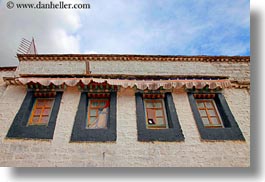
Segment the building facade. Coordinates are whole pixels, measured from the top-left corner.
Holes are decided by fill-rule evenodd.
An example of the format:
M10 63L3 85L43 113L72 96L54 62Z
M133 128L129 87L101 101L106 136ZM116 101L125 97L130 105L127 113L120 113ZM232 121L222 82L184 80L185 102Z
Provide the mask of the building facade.
M0 68L1 81L0 88L0 166L64 167L211 167L250 167L250 57L236 56L172 56L138 55L57 55L53 54L45 55L23 55L18 55L19 63L17 67Z

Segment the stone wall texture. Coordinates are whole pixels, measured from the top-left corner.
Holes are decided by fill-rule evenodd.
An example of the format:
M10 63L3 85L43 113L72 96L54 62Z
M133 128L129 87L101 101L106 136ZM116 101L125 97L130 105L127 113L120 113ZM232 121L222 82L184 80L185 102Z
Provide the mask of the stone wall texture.
M85 62L83 61L36 61L21 61L18 67L18 73L23 75L25 74L30 75L34 75L38 74L43 75L51 75L55 74L60 75L71 74L75 74L79 75L81 74L85 74L86 70Z
M151 61L146 62L144 61L89 61L91 74L116 74L139 75L193 75L224 76L228 76L239 81L249 81L250 75L250 67L249 62L187 62L181 61L183 62L163 61L165 62ZM24 74L33 75L37 74L42 75L49 75L58 74L56 75L73 74L79 75L85 73L85 61L21 61L18 69L18 73L22 75Z
M173 98L180 122L185 138L185 142L137 142L137 136L135 98L133 89L120 89L117 96L117 142L86 142L82 143L74 142L69 142L80 97L80 93L76 87L68 87L63 94L59 111L53 139L48 141L40 140L6 139L5 137L22 102L26 94L26 89L22 86L13 86L11 85L6 88L1 97L0 102L0 166L61 167L71 166L80 167L176 167L250 167L250 95L248 90L244 89L226 89L223 93L236 120L246 140L245 142L233 141L217 141L209 142L201 141L199 133L194 119L192 113L186 91L182 90L173 90ZM215 65L213 64L209 69L211 70ZM101 71L95 67L95 71ZM169 70L174 71L174 69Z
M0 71L0 99L2 95L7 87L6 83L4 82L3 77L13 77L15 75L15 71Z

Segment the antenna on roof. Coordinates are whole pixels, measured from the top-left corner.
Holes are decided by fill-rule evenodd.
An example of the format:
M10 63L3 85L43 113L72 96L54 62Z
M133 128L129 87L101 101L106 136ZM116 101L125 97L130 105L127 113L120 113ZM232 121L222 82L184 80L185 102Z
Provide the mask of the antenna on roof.
M17 51L18 54L37 54L37 51L35 43L34 38L32 38L32 41L30 41L24 38L23 37L20 43L19 47Z

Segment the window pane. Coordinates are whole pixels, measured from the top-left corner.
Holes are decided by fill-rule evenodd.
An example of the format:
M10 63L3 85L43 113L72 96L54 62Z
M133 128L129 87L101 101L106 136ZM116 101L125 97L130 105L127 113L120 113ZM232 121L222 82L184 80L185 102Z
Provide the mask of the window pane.
M216 114L214 110L208 110L209 115L212 116L216 116Z
M96 124L97 118L95 117L90 117L90 120L88 124L88 128L96 128Z
M207 116L207 114L205 110L199 110L201 117L206 116Z
M99 105L98 102L91 100L91 102L90 102L92 107L97 107Z
M205 125L209 125L209 121L208 118L202 118L203 124Z
M163 111L161 110L157 110L156 112L156 116L163 116Z
M211 117L212 123L215 124L220 124L217 118L215 117Z
M106 108L104 109L103 110L99 115L98 120L97 126L98 124L98 128L106 128L107 126L108 111L108 108Z
M90 122L88 127L92 129L101 128L107 128L107 124L108 112L108 108L104 108L106 109L103 109L101 113L100 112L98 117L90 117Z
M44 115L48 115L49 116L51 110L49 109L44 109L43 113L41 114Z
M42 110L43 109L36 109L34 115L40 115Z
M96 110L94 109L90 109L90 116L96 116Z
M90 119L90 123L96 122L94 121L98 118L95 116L91 116Z
M151 118L148 118L148 123L147 121L148 125L155 125L156 123L155 119Z
M153 121L155 121L156 115L156 111L153 109L147 109L147 115L148 119L153 119Z
M47 124L49 121L49 116L42 116L42 118L40 122L40 124Z
M155 108L162 108L162 103L160 102L155 102L154 105Z
M37 123L38 122L40 117L38 116L34 116L32 120L32 124Z
M146 102L146 107L149 108L153 108L153 106L152 102Z
M199 108L204 108L205 107L203 102L197 102L198 109Z
M205 103L207 108L213 108L212 102L209 101Z
M165 118L156 118L157 123L155 124L160 125L161 125L165 124L164 119Z
M101 101L99 105L101 107L105 107L106 103L106 101Z

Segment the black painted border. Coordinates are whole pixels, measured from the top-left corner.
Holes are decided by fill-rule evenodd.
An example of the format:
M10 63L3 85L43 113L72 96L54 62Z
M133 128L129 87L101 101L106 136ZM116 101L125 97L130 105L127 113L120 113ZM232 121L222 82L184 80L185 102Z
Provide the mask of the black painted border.
M146 129L145 112L143 98L143 97L142 93L137 93L135 94L136 100L136 105L137 123L138 137L138 141L160 141L167 142L180 141L184 141L184 137L178 118L173 100L171 93L165 93L165 97L164 99L169 127L170 128L164 129Z
M53 137L57 116L60 106L61 99L63 93L61 92L57 92L56 94L54 103L49 121L48 126L43 126L31 125L27 126L28 120L30 116L32 108L36 98L34 96L34 92L32 91L28 91L18 112L15 117L13 122L6 136L6 138L27 139L52 139Z
M197 107L195 98L194 97L192 92L191 91L188 95L189 100L193 114L195 120L202 140L238 140L245 141L245 139L233 115L226 101L224 96L220 93L216 93L216 97L214 99L218 110L223 122L225 127L223 128L205 128L204 126Z
M111 92L110 95L110 106L109 119L107 125L107 129L87 129L86 126L86 121L88 102L89 98L88 97L87 92L82 92L80 98L80 100L76 114L73 128L71 136L71 142L82 141L106 142L109 141L116 141L117 136L116 135L116 110L117 96L116 92Z

